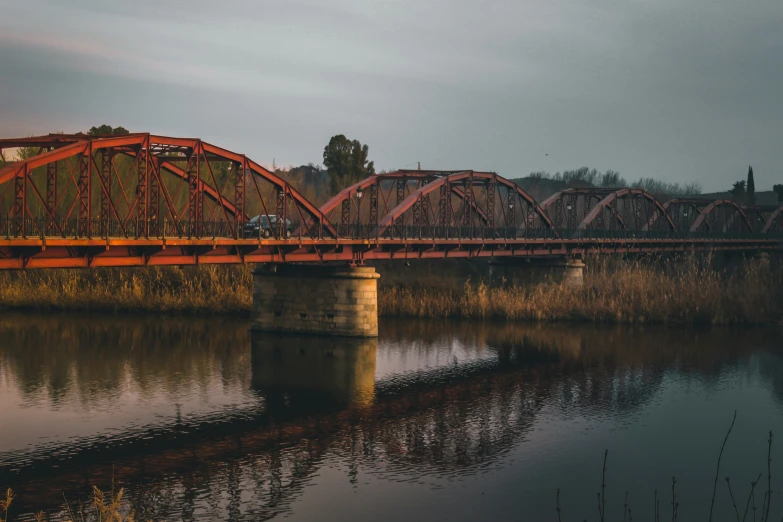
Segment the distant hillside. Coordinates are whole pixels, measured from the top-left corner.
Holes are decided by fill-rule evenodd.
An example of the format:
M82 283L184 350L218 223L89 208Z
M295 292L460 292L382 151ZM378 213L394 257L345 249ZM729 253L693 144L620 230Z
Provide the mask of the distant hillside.
M530 177L523 177L510 180L520 186L523 190L529 194L539 202L541 202L551 195L567 188L578 187L589 187L593 185L581 180L576 180L569 182L544 178Z
M312 164L285 169L276 169L275 174L279 176L288 182L306 198L317 206L322 204L330 197L330 191L328 171Z
M772 191L755 192L756 205L766 206L783 205L783 203L779 202L776 194ZM725 192L719 192L704 194L700 196L711 200L722 199L732 199L731 194L727 191Z
M545 171L533 172L528 176L512 180L538 200L542 201L557 192L568 188L583 187L594 187L609 188L630 187L642 189L664 200L676 196L693 196L701 193L701 188L699 184L694 182L687 183L669 182L643 177L631 182L612 169L602 171L584 166L577 169L560 171L553 174Z
M583 181L579 180L568 183L560 180L544 179L533 177L524 177L511 180L532 196L540 203L556 192L569 188L578 187L589 187L593 185ZM731 194L727 191L686 196L663 194L654 194L659 200L664 201L679 197L691 197L708 200L727 199L732 199ZM779 202L776 194L772 191L761 191L756 193L756 205L766 206L783 205Z

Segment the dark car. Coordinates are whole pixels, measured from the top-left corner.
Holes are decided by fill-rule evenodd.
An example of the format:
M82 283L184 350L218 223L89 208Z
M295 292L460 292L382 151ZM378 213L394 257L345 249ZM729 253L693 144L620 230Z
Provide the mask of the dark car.
M276 215L257 215L249 220L245 225L245 237L257 237L259 236L267 238L275 234L277 229L277 221L278 219ZM285 237L287 238L291 236L291 223L287 218L285 221Z

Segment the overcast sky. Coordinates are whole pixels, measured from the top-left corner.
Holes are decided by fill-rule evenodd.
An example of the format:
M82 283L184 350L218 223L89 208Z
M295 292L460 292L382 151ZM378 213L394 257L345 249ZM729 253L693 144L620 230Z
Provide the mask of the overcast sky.
M487 169L513 179L536 170L556 171L584 166L619 170L626 178L655 177L669 181L699 181L706 190L726 189L753 164L758 191L783 181L783 0L222 0L165 0L124 2L105 0L0 0L0 137L21 136L58 131L73 132L104 123L139 131L201 138L269 164L321 163L324 145L338 132L368 144L377 169L410 167Z

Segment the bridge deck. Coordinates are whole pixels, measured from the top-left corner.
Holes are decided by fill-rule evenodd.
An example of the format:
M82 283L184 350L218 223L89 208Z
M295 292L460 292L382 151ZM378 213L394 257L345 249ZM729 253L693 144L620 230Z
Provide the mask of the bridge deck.
M0 269L146 266L217 264L309 262L332 262L339 261L357 263L370 260L499 257L532 257L703 251L783 251L783 241L776 237L731 238L708 237L674 238L582 238L560 239L533 238L521 239L309 239L268 239L256 240L219 237L194 239L180 238L75 238L44 237L0 239Z

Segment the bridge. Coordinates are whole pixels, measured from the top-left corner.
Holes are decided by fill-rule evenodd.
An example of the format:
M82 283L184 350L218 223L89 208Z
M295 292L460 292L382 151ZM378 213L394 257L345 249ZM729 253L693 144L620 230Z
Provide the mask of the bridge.
M97 137L61 134L0 140L0 151L24 147L35 155L0 166L0 269L154 266L241 263L287 264L341 262L356 268L371 260L461 258L544 258L548 270L580 270L577 259L587 254L684 252L697 250L759 252L780 250L783 245L783 207L743 207L731 200L684 199L660 200L643 190L626 188L571 188L556 193L540 203L514 183L493 172L466 170L443 171L402 170L372 176L346 188L318 208L284 179L244 155L196 139L176 138L139 133ZM262 288L267 280L279 281L286 274L307 279L315 270L290 268L274 278L258 276L256 295L278 296L286 291L277 283ZM344 280L362 279L361 289L344 287L338 292L372 293L375 283L372 269L351 268L340 271ZM334 329L335 312L326 320L321 312L308 309L297 312L299 319L311 322L314 313ZM258 298L259 311L266 306L279 309L272 323L284 315L278 306ZM297 290L312 293L312 279ZM332 280L323 270L316 278Z

